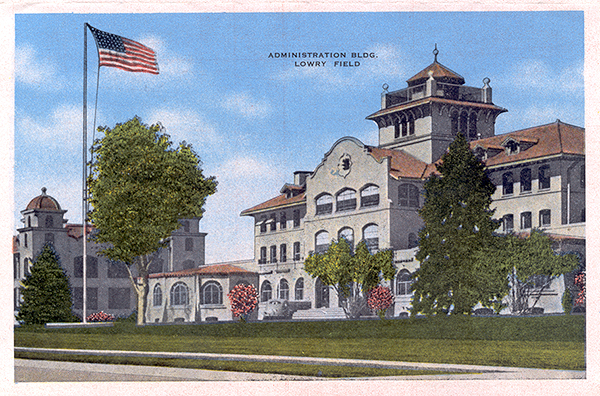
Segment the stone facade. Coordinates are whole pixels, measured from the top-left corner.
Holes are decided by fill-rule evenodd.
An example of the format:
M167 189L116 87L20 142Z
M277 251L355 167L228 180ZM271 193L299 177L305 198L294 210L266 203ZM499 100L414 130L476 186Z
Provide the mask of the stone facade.
M310 302L303 307L315 313L297 311L293 318L334 317L340 313L336 293L303 271L303 260L311 252L322 252L333 239L345 238L353 245L364 239L371 250L392 249L397 272L393 281L383 283L390 286L395 296L394 316L406 315L411 305L410 276L420 267L415 258L418 231L424 225L417 212L423 204L423 187L426 180L435 170L435 165L459 131L466 137L475 153L485 162L488 173L497 188L492 198L495 217L501 220L499 232L529 232L534 228L544 229L555 241L556 251L577 252L585 263L585 166L584 129L558 121L554 123L496 136L494 126L496 118L507 110L493 104L490 80L486 77L482 88L466 87L462 77L439 63L435 62L408 80L408 88L391 92L384 86L381 110L367 117L379 126L379 146L368 146L353 137L345 137L337 141L312 172L296 172L293 184L286 184L277 197L243 211L242 215L255 218L255 258L259 268L262 311L272 298ZM562 312L561 295L572 283L568 276L556 279L542 294L536 305L546 312ZM302 279L302 292L295 292L294 285ZM292 224L291 213L297 214ZM298 252L290 258L289 251Z

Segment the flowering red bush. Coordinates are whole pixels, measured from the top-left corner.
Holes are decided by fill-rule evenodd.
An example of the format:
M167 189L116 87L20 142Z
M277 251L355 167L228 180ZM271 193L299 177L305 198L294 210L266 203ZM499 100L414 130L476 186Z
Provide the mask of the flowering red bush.
M391 291L388 287L378 286L370 291L369 296L367 303L370 309L376 311L379 317L383 319L387 310L393 303L393 295Z
M575 300L575 304L580 305L584 305L586 300L585 294L586 290L586 277L585 272L582 272L575 276L575 285L579 287L579 292L576 299Z
M105 313L102 310L101 312L93 313L89 315L86 319L89 322L108 322L113 321L116 319L113 315Z
M258 293L254 285L238 284L227 295L230 301L232 312L235 317L240 317L240 320L245 321L245 316L254 310L258 304Z

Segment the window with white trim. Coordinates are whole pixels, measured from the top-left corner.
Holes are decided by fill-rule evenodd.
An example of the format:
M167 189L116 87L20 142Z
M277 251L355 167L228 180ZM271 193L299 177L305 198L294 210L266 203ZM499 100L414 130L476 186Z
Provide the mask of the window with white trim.
M219 282L213 281L208 281L202 286L201 297L201 303L204 305L219 305L223 304L223 291L222 287Z
M329 214L331 214L333 209L333 198L334 197L329 194L323 194L317 198L316 203L316 215Z
M318 232L315 236L315 252L318 253L322 253L326 252L328 248L330 243L329 234L328 232L323 230L323 231Z
M345 189L337 195L336 200L336 212L348 211L356 209L357 202L356 199L356 191L351 189Z
M371 253L376 252L379 248L379 242L378 225L374 224L369 224L363 228L363 238L368 248Z
M186 284L182 282L178 282L171 288L170 295L170 306L183 306L188 305L189 297L188 288Z
M551 225L551 210L549 209L544 209L546 210L541 210L539 213L539 226L542 227L547 227Z
M295 300L299 301L302 300L303 300L304 283L304 279L303 278L299 278L296 282L295 287Z
M262 284L261 289L261 302L266 302L272 299L272 289L271 285L269 281L265 280Z
M338 233L338 240L344 239L348 244L351 248L354 248L354 233L353 229L349 227L346 227L341 229Z
M289 285L286 279L281 279L279 283L278 290L278 298L284 300L289 300Z
M360 196L361 194L361 207L367 207L378 206L380 201L379 187L375 185L369 185L361 191Z
M161 306L162 304L162 289L160 285L161 284L156 284L153 290L153 306Z
M398 191L399 207L410 207L419 208L419 190L416 186L409 184L403 184L398 187Z

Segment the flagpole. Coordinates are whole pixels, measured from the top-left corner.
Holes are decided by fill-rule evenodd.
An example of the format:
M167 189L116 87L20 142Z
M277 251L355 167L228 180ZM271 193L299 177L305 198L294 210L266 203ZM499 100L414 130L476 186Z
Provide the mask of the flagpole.
M83 153L83 166L82 189L82 239L83 243L82 264L82 277L83 281L82 294L83 303L82 306L83 316L82 321L85 325L87 314L86 310L87 300L87 284L86 280L87 274L87 192L87 110L87 23L84 23L84 46L83 69Z

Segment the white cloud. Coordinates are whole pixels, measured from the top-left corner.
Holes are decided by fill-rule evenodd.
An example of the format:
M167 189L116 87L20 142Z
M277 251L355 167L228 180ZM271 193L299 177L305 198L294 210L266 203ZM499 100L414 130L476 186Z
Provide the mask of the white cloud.
M170 135L174 141L178 141L185 140L189 142L198 141L204 143L219 143L219 136L217 129L200 114L195 111L190 109L166 108L152 110L144 120L145 123L152 124L159 122L166 128L166 132Z
M509 75L507 83L514 87L525 89L535 89L541 94L545 94L549 95L559 93L583 95L584 81L584 69L583 62L569 66L561 70L555 70L546 63L538 60L525 60L516 65Z
M258 118L264 118L270 115L272 111L272 107L267 101L253 98L248 93L237 93L226 95L222 102L222 106L229 111L243 116L247 118L257 119Z
M281 80L310 79L316 80L315 86L324 89L329 89L332 87L342 87L347 88L358 87L367 81L370 83L374 79L396 78L407 73L408 66L401 54L396 47L390 45L378 44L361 53L375 54L376 58L351 58L351 52L346 52L346 59L324 59L328 63L323 67L295 67L291 63L288 69L281 73L275 77ZM346 61L353 65L358 61L360 66L348 67L333 66L336 60Z
M80 105L65 104L61 104L53 110L49 116L42 121L35 119L27 114L17 115L16 126L16 134L26 136L28 140L49 145L59 145L63 147L74 147L72 142L79 139L82 131L82 110ZM90 132L92 127L87 127Z
M40 89L51 90L56 90L61 89L64 85L63 79L57 75L57 67L46 58L40 57L33 47L28 45L18 46L15 50L15 77L18 82Z
M293 176L288 175L274 163L249 155L240 155L230 159L213 172L218 181L217 192L207 200L206 211L201 223L201 230L208 233L207 240L206 260L210 263L224 261L253 258L253 244L254 234L253 223L249 218L239 216L242 211L276 196L283 183ZM229 246L236 248L224 250L221 246Z

